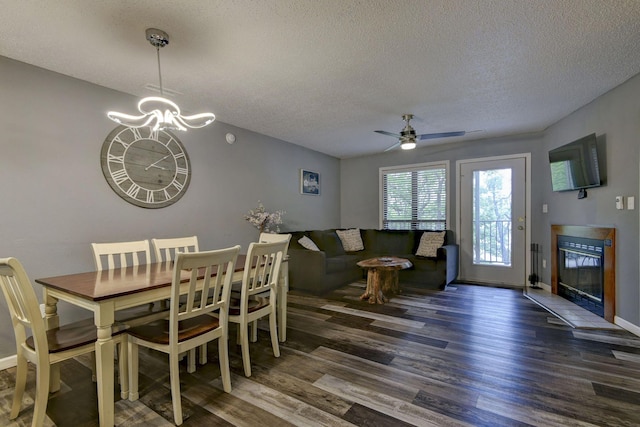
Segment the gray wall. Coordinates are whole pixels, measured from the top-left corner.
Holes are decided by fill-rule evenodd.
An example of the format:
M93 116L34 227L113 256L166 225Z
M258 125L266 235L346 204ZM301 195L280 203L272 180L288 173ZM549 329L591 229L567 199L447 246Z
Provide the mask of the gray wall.
M379 194L378 171L380 167L445 160L451 160L451 222L455 221L456 198L455 183L455 160L531 152L531 198L532 242L541 244L543 258L548 262L547 268L540 271L544 283L551 284L550 259L550 225L558 224L610 226L617 228L616 275L616 315L626 321L640 327L639 256L639 236L638 195L639 177L640 93L640 75L638 75L550 127L539 135L473 141L449 146L445 145L433 146L406 152L400 150L341 161L342 190L341 195L341 222L343 227L377 228L379 224ZM605 186L588 190L588 198L577 200L577 192L554 193L551 189L548 150L567 143L594 132L598 135L599 143L604 139L606 147L603 160L607 181ZM615 197L619 195L636 197L636 210L615 210ZM542 214L542 203L548 204L549 214ZM450 226L455 230L455 223Z
M542 150L543 140L542 135L536 134L474 141L464 143L433 145L409 151L396 150L371 156L341 160L342 189L341 196L341 218L343 227L379 228L379 168L381 167L449 160L450 166L449 187L450 193L450 223L448 227L456 232L455 217L457 195L455 177L457 160L527 153L531 153L533 159L547 154ZM533 205L539 202L536 192L538 183L534 179L532 193Z
M105 113L111 109L134 112L137 99L131 96L5 58L0 56L0 150L0 194L2 198L0 218L0 257L14 256L21 260L32 280L41 277L93 270L90 243L197 235L202 249L211 249L240 244L245 248L259 233L242 216L261 200L269 210L285 210L283 230L338 227L340 222L340 172L338 159L243 129L217 122L207 127L178 134L190 156L193 172L189 189L183 198L168 208L152 210L139 208L124 201L111 190L103 176L100 164L100 152L103 141L116 124L108 119ZM0 297L0 358L15 354L14 339L4 298ZM309 169L321 173L321 197L299 194L299 168ZM87 312L60 303L62 321L88 316ZM237 140L232 146L225 142L226 131L236 134ZM40 299L42 288L34 284ZM211 110L224 106L212 103Z
M604 163L607 181L605 186L588 190L588 198L577 200L577 192L565 192L555 193L551 191L550 174L543 174L544 201L549 206L549 213L544 215L540 231L545 238L544 246L548 260L550 248L550 224L594 225L616 228L616 315L635 325L640 325L639 265L639 221L638 208L640 115L640 75L638 75L555 124L546 131L544 139L545 151L567 143L591 133L597 133L599 146L602 140L607 148ZM632 196L636 197L636 210L619 210L615 209L615 196ZM550 283L550 272L548 268L544 273L545 283ZM540 168L549 166L538 163Z

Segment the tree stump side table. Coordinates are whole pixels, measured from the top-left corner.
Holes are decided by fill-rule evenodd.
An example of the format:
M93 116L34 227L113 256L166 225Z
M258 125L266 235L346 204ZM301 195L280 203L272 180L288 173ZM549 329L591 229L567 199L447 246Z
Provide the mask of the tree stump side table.
M399 289L398 274L399 270L406 269L412 267L412 263L407 259L395 257L378 257L357 262L357 265L368 270L366 290L360 297L361 300L368 299L370 304L383 304L388 300L384 293L392 293L394 294L399 293Z

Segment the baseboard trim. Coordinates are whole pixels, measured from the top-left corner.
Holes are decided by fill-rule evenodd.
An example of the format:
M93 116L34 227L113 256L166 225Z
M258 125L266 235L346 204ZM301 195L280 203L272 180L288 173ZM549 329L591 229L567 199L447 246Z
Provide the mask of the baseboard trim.
M14 367L17 365L17 355L11 355L13 356L6 357L2 359L0 359L0 371L3 370Z
M614 323L624 329L632 333L637 336L640 336L640 326L638 326L627 321L617 316L614 316Z

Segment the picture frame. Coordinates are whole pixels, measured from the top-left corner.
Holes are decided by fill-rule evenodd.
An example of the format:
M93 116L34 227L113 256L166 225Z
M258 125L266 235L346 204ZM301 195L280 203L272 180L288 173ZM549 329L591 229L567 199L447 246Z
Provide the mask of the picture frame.
M300 190L301 194L310 195L320 195L320 174L309 170L301 169L300 172Z

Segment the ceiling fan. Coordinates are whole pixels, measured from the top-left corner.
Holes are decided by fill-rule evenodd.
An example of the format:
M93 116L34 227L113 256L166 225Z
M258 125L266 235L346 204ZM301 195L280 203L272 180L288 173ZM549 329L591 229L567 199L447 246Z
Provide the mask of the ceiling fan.
M466 132L462 131L438 133L434 133L417 135L414 129L409 122L414 117L413 114L404 114L402 117L406 124L402 131L398 134L380 130L374 132L398 138L398 142L385 150L385 152L393 149L400 145L401 149L408 150L416 148L416 140L424 140L449 137L462 136L466 134Z

